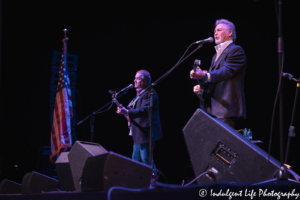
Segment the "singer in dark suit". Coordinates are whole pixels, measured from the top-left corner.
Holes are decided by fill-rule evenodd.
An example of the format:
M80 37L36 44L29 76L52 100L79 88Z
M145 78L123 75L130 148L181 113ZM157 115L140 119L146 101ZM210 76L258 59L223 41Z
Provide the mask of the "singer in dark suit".
M208 100L207 107L207 112L215 116L231 126L237 129L243 128L243 121L246 117L246 110L244 90L244 80L246 71L247 61L243 48L234 43L236 36L236 30L233 23L225 19L221 19L216 21L214 33L214 37L216 45L215 48L217 53L214 55L208 72L203 71L199 68L197 68L196 73L193 69L190 73L191 79L201 79L205 80L207 88L206 88ZM194 87L194 91L197 95L200 90L200 86L198 85Z
M151 77L149 72L145 70L141 70L136 73L134 84L137 92L137 96L128 105L129 109L127 109L121 105L118 108L117 113L122 114L129 117L129 121L130 133L132 136L134 142L133 149L132 159L149 165L150 158L149 156L150 150L149 152L150 129L149 118L148 114L150 103L149 94L149 90L144 90L151 82ZM153 97L152 122L152 131L153 135L152 140L152 152L153 152L155 141L162 138L162 133L159 114L159 103L158 96L154 90Z

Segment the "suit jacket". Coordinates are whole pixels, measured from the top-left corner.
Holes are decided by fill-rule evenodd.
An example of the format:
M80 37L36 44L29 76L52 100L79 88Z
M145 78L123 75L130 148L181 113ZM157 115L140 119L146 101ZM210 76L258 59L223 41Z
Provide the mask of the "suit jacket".
M227 46L217 60L215 61L217 54L215 54L212 60L211 66L209 70L210 76L208 93L211 98L210 107L207 111L218 118L237 117L241 117L246 118L246 111L244 89L244 79L246 71L247 61L244 50L239 46L232 43Z
M142 144L148 142L149 142L150 128L148 112L150 104L149 93L149 91L144 91L141 95L137 101L134 109L130 109L129 112L129 117L131 121L132 127L132 136L135 144ZM158 97L155 91L154 90L153 97L152 122L152 128L153 138L152 140L154 141L162 138L162 133L160 120L159 113L159 102Z

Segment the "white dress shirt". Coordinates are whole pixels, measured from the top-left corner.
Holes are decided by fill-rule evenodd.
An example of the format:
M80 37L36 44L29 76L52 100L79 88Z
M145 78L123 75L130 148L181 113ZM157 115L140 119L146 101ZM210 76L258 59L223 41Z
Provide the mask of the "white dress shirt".
M228 40L228 41L222 43L216 46L215 45L215 49L217 53L216 61L217 60L226 47L233 42L232 40Z

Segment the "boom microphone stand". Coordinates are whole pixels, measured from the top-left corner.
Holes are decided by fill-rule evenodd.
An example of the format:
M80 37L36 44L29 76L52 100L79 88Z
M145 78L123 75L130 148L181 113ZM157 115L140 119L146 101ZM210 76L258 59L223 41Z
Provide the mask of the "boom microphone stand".
M290 144L290 139L293 137L295 137L295 130L294 123L294 119L296 108L298 92L298 90L300 86L300 78L297 79L293 78L293 75L287 73L283 73L283 76L286 76L291 80L295 81L297 83L296 88L294 103L292 112L291 123L289 129L288 139L285 158L285 163L287 163L288 158L289 154Z
M290 145L290 141L291 137L295 137L295 127L293 126L294 124L294 119L296 108L298 92L298 90L300 86L300 78L297 79L293 78L293 75L287 73L283 73L284 78L285 77L287 77L291 80L295 81L297 84L295 95L294 103L292 112L291 123L289 130L287 147L286 152L285 159L285 163L287 163L289 152ZM299 180L300 177L299 177L291 171L287 171L289 170L283 165L281 165L280 169L279 169L277 174L277 178L272 179L258 183L252 185L257 185L271 182L279 180L286 180L297 183L300 183ZM293 180L288 178L289 172L293 174L293 176L298 180Z
M153 101L153 88L161 81L165 78L177 67L185 60L193 54L203 46L203 44L200 44L198 47L185 57L181 59L176 63L174 67L173 67L159 78L154 82L146 87L144 91L149 90L150 105L148 113L149 115L150 131L149 152L149 164L152 168L153 162L152 141L153 132L152 125L152 119Z
M252 185L256 185L270 182L280 180L286 180L299 183L298 181L295 181L291 179L288 179L289 173L292 173L297 180L298 180L299 177L290 170L288 170L286 166L284 164L284 133L283 128L284 130L283 123L283 102L282 87L281 80L283 73L282 74L283 68L283 62L284 50L283 46L282 27L282 0L278 0L278 14L277 18L278 22L278 54L279 76L279 122L280 144L280 162L281 166L278 170L276 174L276 178L254 184ZM269 146L269 157L270 155L272 136L272 126L271 128L271 132ZM275 108L276 102L277 98L276 98L274 106L274 110ZM287 152L289 148L287 145ZM287 154L285 155L288 155L288 151ZM288 144L289 146L289 141Z
M94 121L95 121L94 119L96 114L102 113L108 110L108 109L104 111L100 111L106 107L111 104L111 105L113 104L113 100L112 100L106 104L96 111L92 113L84 119L77 123L77 125L79 125L88 119L90 119L90 123L91 135L91 142L94 142ZM116 98L116 99L122 96L127 93L126 89L122 94L119 95L120 92L117 93Z

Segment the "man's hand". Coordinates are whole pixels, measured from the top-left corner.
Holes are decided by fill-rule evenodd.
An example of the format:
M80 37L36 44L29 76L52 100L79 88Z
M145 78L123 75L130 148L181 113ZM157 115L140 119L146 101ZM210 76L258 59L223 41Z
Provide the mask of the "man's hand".
M205 76L204 70L203 72L198 66L196 69L196 72L193 70L190 71L190 78L193 79L203 79Z
M193 90L196 95L199 95L200 89L200 85L195 85L197 86L194 86Z
M123 108L122 104L120 104L117 109L117 112L116 113L124 115L127 115L128 114L128 110L124 107Z

